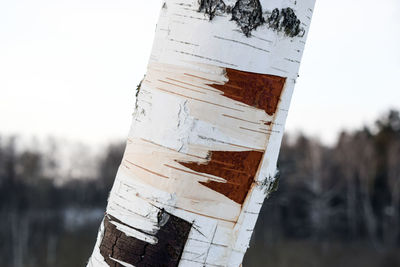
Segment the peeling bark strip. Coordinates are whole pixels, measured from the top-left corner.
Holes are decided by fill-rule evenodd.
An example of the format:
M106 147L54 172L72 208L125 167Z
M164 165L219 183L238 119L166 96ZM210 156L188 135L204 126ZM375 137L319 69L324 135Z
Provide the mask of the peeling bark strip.
M231 13L231 20L235 21L247 38L251 36L251 31L266 23L268 27L276 31L284 33L287 36L292 38L298 36L303 37L305 32L304 28L300 27L301 22L297 17L293 9L289 8L284 8L280 10L276 7L273 11L265 12L270 14L270 16L263 17L263 13L262 6L259 0L237 0L234 6L227 6L223 0L199 0L200 7L199 8L199 12L204 12L209 18L211 20L217 15L221 15L225 13Z
M180 258L191 228L191 224L180 218L162 211L159 214L160 229L155 236L158 240L157 244L153 245L137 238L128 236L117 228L112 222L123 223L107 214L104 219L104 234L100 246L100 252L109 266L114 267L124 266L119 263L116 260L139 267L178 266Z
M211 151L211 156L209 162L200 164L196 162L185 162L177 161L182 165L194 171L212 175L223 178L227 181L226 183L214 181L200 182L199 183L207 187L224 195L234 201L240 204L243 204L249 190L253 181L261 161L263 153L258 151L244 151L240 152L222 151Z
M226 68L226 74L228 78L228 82L222 85L218 84L209 84L214 88L223 91L225 96L229 98L257 108L265 110L267 114L272 116L276 111L286 79L283 77L265 74L260 74L236 70L230 68Z

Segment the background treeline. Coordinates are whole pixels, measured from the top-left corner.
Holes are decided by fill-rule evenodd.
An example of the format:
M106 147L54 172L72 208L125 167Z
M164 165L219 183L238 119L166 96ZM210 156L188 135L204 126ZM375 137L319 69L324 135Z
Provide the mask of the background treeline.
M342 132L334 146L325 146L317 140L301 135L294 140L286 136L281 149L279 161L280 177L280 187L263 206L253 239L253 247L247 256L249 266L393 266L400 266L400 119L399 112L392 110L377 120L374 125L350 132Z
M273 194L263 207L244 266L400 266L400 116L398 111L390 111L376 121L374 125L350 132L341 133L335 145L328 146L304 135L289 135L284 138L279 161L280 179L279 190ZM74 164L65 169L65 158L58 151L63 149L63 143L52 142L30 146L21 145L17 137L2 137L0 141L0 250L1 266L84 266L94 244L98 226L103 215L108 194L123 153L124 143L111 144L99 155L92 155L82 148L73 157Z

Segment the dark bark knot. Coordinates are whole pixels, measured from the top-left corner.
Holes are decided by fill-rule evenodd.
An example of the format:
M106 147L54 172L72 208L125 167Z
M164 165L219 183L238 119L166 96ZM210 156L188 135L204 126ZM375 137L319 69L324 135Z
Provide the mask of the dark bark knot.
M199 12L203 12L207 15L208 15L210 20L212 20L213 19L215 15L220 15L226 12L226 5L223 0L200 0L199 3L200 4L199 8Z
M251 35L251 31L255 29L259 26L265 23L265 21L262 15L262 7L259 0L238 0L235 4L232 10L232 20L236 21L237 25L240 27L244 34L248 37Z
M292 8L285 8L280 10L276 8L273 10L271 15L267 19L267 23L270 28L279 32L283 32L287 36L291 37L300 36L300 37L304 36L305 31L304 28L300 27L301 23L294 12Z

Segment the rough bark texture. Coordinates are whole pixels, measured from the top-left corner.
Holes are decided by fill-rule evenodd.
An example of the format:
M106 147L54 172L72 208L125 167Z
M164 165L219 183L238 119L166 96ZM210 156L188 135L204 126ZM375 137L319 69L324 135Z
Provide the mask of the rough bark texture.
M139 267L152 266L166 266L171 267L178 266L179 261L191 227L191 224L175 216L165 213L165 211L160 211L159 219L162 225L155 236L159 242L154 245L136 238L128 236L123 232L117 229L115 225L110 222L114 221L124 224L110 215L106 215L104 219L104 234L100 246L100 252L109 266L114 267L124 266L119 263L116 260Z
M223 0L201 0L200 5L199 12L203 12L212 20L216 15L231 14L231 20L236 22L239 27L246 37L250 37L252 31L265 24L270 28L278 32L280 32L289 37L303 36L305 32L304 27L301 27L301 22L298 18L293 9L289 7L280 9L276 8L266 13L267 15L264 16L261 4L259 0L237 0L233 6L226 5Z
M223 0L201 0L200 3L199 12L203 12L208 15L210 20L212 20L213 19L215 15L222 14L226 11L226 6Z
M232 20L236 21L236 22L246 36L249 37L251 33L251 31L262 25L265 21L262 15L262 8L259 0L238 0L234 6L232 10Z
M304 29L300 27L301 23L301 22L297 17L293 9L289 8L285 8L280 10L276 8L272 12L271 16L268 17L267 22L269 26L270 27L275 30L278 31L282 32L286 35L290 37L293 37L304 34Z

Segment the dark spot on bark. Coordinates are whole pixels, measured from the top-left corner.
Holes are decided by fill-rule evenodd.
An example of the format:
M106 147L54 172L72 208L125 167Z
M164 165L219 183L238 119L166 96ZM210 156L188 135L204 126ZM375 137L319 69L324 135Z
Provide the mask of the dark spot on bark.
M269 196L272 193L277 191L279 186L280 177L280 173L278 169L277 171L273 178L269 180L273 180L272 181L269 185L267 189Z
M200 7L199 8L199 12L203 12L207 15L208 15L210 20L212 20L213 19L215 15L222 14L226 11L226 6L223 0L199 0Z
M117 219L107 214L104 219L104 234L100 246L100 252L109 266L114 267L122 267L122 265L114 261L110 257L138 267L163 266L172 267L178 266L184 246L188 237L189 232L191 228L191 224L178 217L161 210L160 218L164 216L163 214L167 214L169 219L165 223L155 235L158 239L158 243L154 245L133 237L127 236L113 225L111 221L122 223Z
M192 162L186 162L176 161L180 164L194 171L220 177L226 180L226 183L213 181L201 182L200 183L205 186L224 195L239 204L243 204L256 174L262 158L263 152L255 151L211 151L211 157L208 162L204 163Z
M243 32L247 37L251 36L251 31L255 29L259 26L263 24L265 21L262 15L262 7L259 0L238 0L235 4L231 11L232 13L232 20L236 21L236 22Z
M279 177L275 177L274 180L271 185L268 191L270 192L268 193L272 193L277 191L279 187L279 185L280 177L278 176Z
M264 189L264 193L266 194L266 198L268 198L270 197L272 193L276 192L278 190L280 177L280 173L277 169L276 175L275 173L274 177L270 176L265 178L263 182L260 183L260 184Z
M136 97L137 98L139 94L142 82L143 82L144 78L139 82L139 83L136 88L135 98Z
M282 77L273 75L263 74L241 71L229 68L226 68L226 74L229 80L224 85L216 84L208 84L212 87L223 92L223 95L229 98L263 110L269 115L273 115L277 109L286 79Z
M135 110L137 110L138 106L138 98L140 91L142 83L145 78L144 76L143 78L137 86L136 88L135 97Z
M301 22L300 22L292 8L285 8L280 10L277 8L275 8L267 19L267 23L269 27L275 30L275 31L282 32L287 36L291 37L302 36L304 35L305 31L302 27L300 27Z

